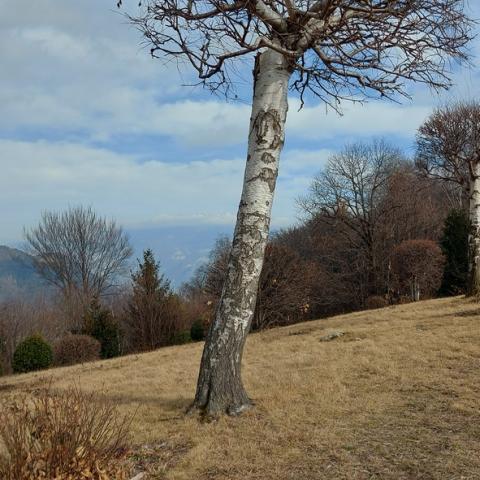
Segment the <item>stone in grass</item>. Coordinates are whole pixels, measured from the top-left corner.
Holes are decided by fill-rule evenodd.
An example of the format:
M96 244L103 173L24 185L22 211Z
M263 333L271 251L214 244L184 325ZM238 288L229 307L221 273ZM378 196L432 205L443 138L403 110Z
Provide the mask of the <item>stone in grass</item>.
M331 341L345 335L345 332L341 331L334 331L320 338L320 341L325 342Z

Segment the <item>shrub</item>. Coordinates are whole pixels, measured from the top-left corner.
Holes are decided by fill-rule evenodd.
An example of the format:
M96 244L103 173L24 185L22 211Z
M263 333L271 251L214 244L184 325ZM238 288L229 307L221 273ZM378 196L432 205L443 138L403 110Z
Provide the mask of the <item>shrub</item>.
M86 394L74 386L65 391L55 394L48 390L41 391L33 398L23 398L10 405L4 404L0 410L0 440L4 447L0 452L0 479L8 480L55 479L59 480L78 479L127 480L127 464L121 461L125 454L131 420L126 417L120 417L114 405L94 393Z
M365 308L368 309L377 309L386 307L388 304L387 300L383 297L379 295L372 295L367 298L365 302Z
M12 368L15 373L23 373L38 370L45 369L51 366L53 361L53 354L51 346L39 335L33 335L20 342L15 350L13 357Z
M87 335L75 335L69 334L57 342L54 349L54 361L55 365L72 365L78 363L82 363L99 359L101 352L101 346L99 340Z
M188 343L192 341L191 334L190 336L190 331L182 331L184 332L179 332L174 335L171 343L175 345L180 345Z
M198 319L193 322L193 323L190 330L190 336L192 341L200 341L204 340L205 336L204 324L203 324L202 320Z
M470 230L470 221L465 211L461 210L452 210L447 217L445 221L442 237L440 241L441 248L446 259L440 291L441 294L448 295L457 295L465 292L467 287L468 267L468 237Z
M112 316L110 311L102 307L97 298L94 298L84 318L84 326L83 333L91 336L99 341L101 346L101 357L105 359L115 357L120 354L120 330L118 325Z

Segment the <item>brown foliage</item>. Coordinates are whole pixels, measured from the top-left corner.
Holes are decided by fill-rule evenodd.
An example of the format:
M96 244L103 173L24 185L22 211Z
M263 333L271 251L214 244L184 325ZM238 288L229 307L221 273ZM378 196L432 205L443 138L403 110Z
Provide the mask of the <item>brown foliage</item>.
M430 240L410 240L402 243L393 250L392 257L392 268L394 276L394 282L397 292L401 295L406 295L410 294L413 300L418 300L421 294L422 298L434 296L440 286L442 278L444 262L445 260L440 248L437 243Z
M257 330L294 323L306 318L311 306L311 291L314 274L315 266L301 258L299 254L287 245L272 240L267 246L265 253L265 259L259 283L255 312L252 321L252 329ZM190 284L184 287L189 302L194 304L189 308L197 314L197 318L205 324L212 320L216 306L221 296L223 283L227 272L229 255L231 244L227 237L221 237L216 243L210 254L210 261L202 267Z
M276 326L286 325L298 322L304 319L310 308L310 292L313 272L308 264L300 258L298 254L286 246L273 243L267 245L264 264L261 275L254 316L252 322L252 329L258 330Z
M365 308L368 309L374 309L383 308L387 306L388 305L388 301L382 296L378 295L375 295L368 297L365 302Z
M96 360L100 358L101 350L101 346L99 341L88 335L74 334L70 334L57 341L54 347L54 364L58 366L71 365Z
M382 296L394 289L390 260L392 251L402 242L414 239L427 239L438 242L447 212L451 205L441 185L419 175L413 164L402 158L398 152L382 142L375 142L369 146L361 144L347 148L341 155L337 155L313 181L309 196L301 201L301 205L309 217L303 226L281 233L281 241L285 242L305 259L314 261L317 267L312 296L312 312L316 317L368 307L368 298L374 296Z
M94 393L88 394L84 393L77 387L72 387L56 394L50 390L42 390L33 398L24 398L9 405L4 403L0 412L0 438L6 452L0 458L0 477L4 480L28 480L45 479L62 480L82 478L96 480L123 480L127 478L127 469L122 460L126 451L131 420L126 417L120 417L114 405Z

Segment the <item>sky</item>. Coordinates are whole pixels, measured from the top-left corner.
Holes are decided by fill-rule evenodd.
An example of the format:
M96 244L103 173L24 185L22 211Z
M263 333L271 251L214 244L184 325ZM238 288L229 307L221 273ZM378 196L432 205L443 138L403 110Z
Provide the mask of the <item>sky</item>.
M117 220L128 232L138 257L144 248L152 247L175 285L185 280L204 259L217 235L231 234L241 191L250 107L247 87L252 66L245 64L245 94L237 101L227 101L197 87L184 86L195 82L193 72L186 66L152 59L139 33L116 8L113 0L0 0L0 244L22 246L23 230L38 223L42 210L64 210L67 206L90 205L100 214ZM479 92L478 54L480 43L478 39L471 43L472 64L453 71L455 87L446 94L437 95L424 86L416 85L409 89L413 99L399 104L375 101L362 105L344 105L342 117L310 97L301 111L297 98L291 97L286 137L272 217L273 229L282 228L299 222L295 199L306 192L311 180L330 155L348 143L383 137L409 154L413 152L415 131L433 109L450 98L465 99L475 98ZM480 2L470 1L469 10L474 19L480 17Z

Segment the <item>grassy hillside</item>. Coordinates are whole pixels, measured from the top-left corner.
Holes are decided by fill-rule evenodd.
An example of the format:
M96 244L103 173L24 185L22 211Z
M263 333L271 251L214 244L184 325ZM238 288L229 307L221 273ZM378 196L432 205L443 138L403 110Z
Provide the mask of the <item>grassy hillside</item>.
M233 480L247 479L296 480L325 479L346 480L389 479L479 479L480 473L480 305L461 298L430 301L378 310L352 314L251 335L248 340L244 369L244 379L249 392L257 404L255 409L238 418L225 418L213 423L201 423L195 418L185 416L183 412L193 397L202 344L168 348L142 355L25 375L0 379L0 395L9 396L22 391L33 392L51 376L54 387L62 388L78 378L84 389L102 389L126 411L138 410L133 426L136 443L151 445L143 451L159 474L150 478ZM319 341L323 335L341 329L346 335L329 342Z

